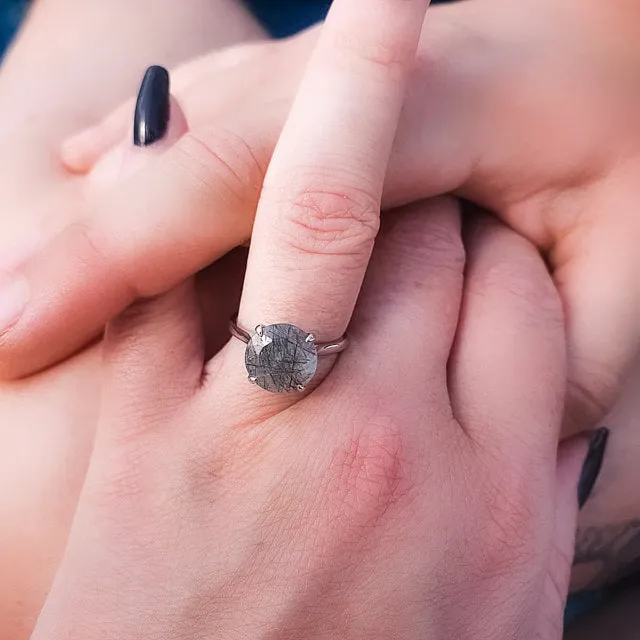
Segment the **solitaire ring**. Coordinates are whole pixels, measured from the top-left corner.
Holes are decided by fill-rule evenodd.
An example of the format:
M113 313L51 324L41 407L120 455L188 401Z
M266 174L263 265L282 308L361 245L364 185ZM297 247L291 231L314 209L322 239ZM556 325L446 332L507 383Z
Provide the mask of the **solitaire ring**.
M316 373L318 356L338 354L347 347L347 339L345 335L333 342L325 343L316 343L315 336L291 324L257 325L252 334L238 325L236 315L229 321L229 329L232 335L246 344L245 363L250 382L257 385L267 391L275 393L300 392L304 390Z

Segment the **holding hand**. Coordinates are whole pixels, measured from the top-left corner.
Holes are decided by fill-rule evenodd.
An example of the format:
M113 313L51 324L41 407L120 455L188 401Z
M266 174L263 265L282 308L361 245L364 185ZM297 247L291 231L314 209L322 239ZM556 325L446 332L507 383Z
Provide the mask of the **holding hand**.
M639 94L630 72L639 65L632 28L635 16L613 4L555 3L539 0L514 4L495 0L474 0L432 10L387 174L384 205L394 206L454 189L497 213L547 255L563 299L569 336L568 427L581 431L610 407L627 366L637 349L640 290L636 287L638 226L635 169L640 153L636 114ZM21 376L65 356L101 331L105 323L138 296L157 295L248 239L263 177L315 34L311 32L286 43L256 45L195 61L176 75L176 89L192 129L173 148L113 191L92 196L86 204L91 215L61 235L42 253L16 270L27 279L29 293L14 303L0 341L0 368L5 376ZM131 106L101 127L67 148L66 157L83 171L122 137L130 120ZM342 130L327 130L323 135L340 139ZM363 114L371 105L358 106Z
M577 510L576 485L586 445L576 440L556 455L566 377L561 305L542 261L530 245L509 230L481 218L470 234L466 262L457 207L447 199L407 208L386 219L370 265L369 260L376 235L384 174L427 1L336 0L275 152L260 198L239 319L243 326L291 321L323 342L338 339L349 325L350 347L339 356L326 357L306 393L268 393L248 383L243 362L246 346L234 339L205 366L196 300L190 281L160 297L137 304L108 325L105 340L105 392L95 449L62 564L33 638L141 639L269 637L288 638L559 638Z

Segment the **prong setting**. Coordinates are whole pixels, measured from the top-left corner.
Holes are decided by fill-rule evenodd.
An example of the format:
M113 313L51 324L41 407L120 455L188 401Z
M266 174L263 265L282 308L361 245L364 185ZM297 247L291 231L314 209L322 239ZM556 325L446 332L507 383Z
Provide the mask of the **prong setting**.
M245 364L249 380L269 392L280 393L304 391L316 372L318 355L313 335L291 324L282 323L270 325L257 325L254 332L249 338L245 352Z

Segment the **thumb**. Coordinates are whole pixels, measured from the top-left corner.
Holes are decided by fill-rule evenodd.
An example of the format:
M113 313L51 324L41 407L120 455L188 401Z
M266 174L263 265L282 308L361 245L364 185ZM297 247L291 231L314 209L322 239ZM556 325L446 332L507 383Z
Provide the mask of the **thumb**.
M581 434L561 443L558 450L556 473L556 494L555 531L548 573L545 583L540 621L537 637L540 640L561 640L563 633L563 621L565 608L570 586L571 571L573 562L577 524L579 510L589 498L599 474L607 444L609 431L605 428L601 428L592 433L590 439Z
M155 296L172 288L248 239L266 167L287 111L276 106L258 113L242 114L202 131L184 133L184 127L170 123L164 140L148 147L123 149L120 165L116 156L101 177L108 182L118 169L120 177L112 189L101 189L85 203L85 218L59 232L47 245L8 274L0 275L0 378L19 378L58 362L100 335L108 321L137 299ZM170 114L179 116L182 112L173 108Z

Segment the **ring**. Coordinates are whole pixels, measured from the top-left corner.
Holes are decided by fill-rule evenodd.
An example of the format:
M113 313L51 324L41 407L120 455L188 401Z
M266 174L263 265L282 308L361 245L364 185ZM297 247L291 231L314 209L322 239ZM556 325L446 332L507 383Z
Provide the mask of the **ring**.
M327 343L316 343L314 335L304 331L294 325L282 323L267 325L257 325L252 335L237 324L237 316L233 316L229 322L229 329L232 335L246 344L245 363L250 382L269 392L278 393L299 392L303 391L316 373L318 357L340 353L347 347L347 339L344 335L336 341Z

